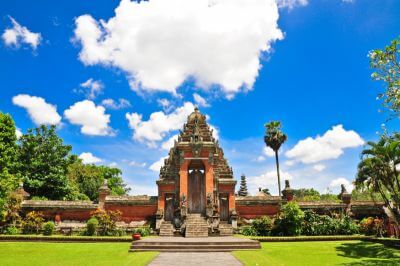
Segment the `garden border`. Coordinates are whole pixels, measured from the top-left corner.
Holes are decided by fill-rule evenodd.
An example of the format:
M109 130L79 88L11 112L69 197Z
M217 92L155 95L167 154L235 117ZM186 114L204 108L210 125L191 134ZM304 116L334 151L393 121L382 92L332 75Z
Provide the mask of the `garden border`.
M78 236L53 236L31 235L0 235L0 242L9 241L7 242L16 241L31 241L54 242L108 242L132 242L132 236L126 237L100 237Z
M371 236L355 235L338 235L336 236L304 236L284 237L280 237L276 236L270 237L249 237L250 239L259 241L260 242L297 242L318 241L331 241L358 240L362 240L371 241L376 238Z

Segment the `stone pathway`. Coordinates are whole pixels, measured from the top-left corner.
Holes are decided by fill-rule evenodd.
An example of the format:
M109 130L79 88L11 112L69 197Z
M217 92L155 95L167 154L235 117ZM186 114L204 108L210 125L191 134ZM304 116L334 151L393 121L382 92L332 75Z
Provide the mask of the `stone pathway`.
M190 266L194 265L217 266L222 266L226 265L233 266L243 266L243 264L239 261L231 254L227 252L218 252L184 253L161 253L148 265L151 266Z

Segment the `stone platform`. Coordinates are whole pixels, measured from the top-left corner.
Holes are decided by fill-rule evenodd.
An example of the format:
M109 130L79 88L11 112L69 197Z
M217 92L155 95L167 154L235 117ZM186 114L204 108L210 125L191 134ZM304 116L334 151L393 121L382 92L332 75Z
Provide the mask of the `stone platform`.
M148 238L141 240L132 242L130 252L143 251L175 252L228 252L236 250L248 250L261 249L260 242L248 239L228 236L226 237L217 237L195 238L173 237L166 237Z

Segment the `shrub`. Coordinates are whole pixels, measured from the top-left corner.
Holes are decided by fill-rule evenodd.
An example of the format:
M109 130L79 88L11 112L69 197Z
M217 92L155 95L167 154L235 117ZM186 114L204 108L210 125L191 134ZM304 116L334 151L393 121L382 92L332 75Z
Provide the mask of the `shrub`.
M22 229L24 234L30 234L35 233L33 234L38 234L42 228L43 222L44 222L43 215L42 213L33 211L27 214L25 218L22 222Z
M271 219L267 216L263 216L262 218L256 219L252 222L252 227L254 230L257 236L269 236L271 232L272 227L272 223Z
M10 226L6 228L4 232L4 234L9 235L17 235L21 233L21 232L17 227L13 226Z
M121 212L119 211L111 211L97 210L92 213L92 217L95 217L98 221L99 222L98 233L103 236L112 236L116 234L116 228L117 230L116 222L120 220L121 216Z
M91 236L92 236L96 235L98 228L99 222L94 216L87 221L86 228L86 235Z
M304 213L296 202L289 202L283 206L281 212L278 216L275 221L275 227L273 230L274 234L281 235L289 236L293 236L300 235L301 231L302 223L304 219Z
M50 221L46 222L43 226L43 235L44 235L48 236L53 235L56 226L55 226L54 222Z
M384 235L384 224L383 220L378 218L368 217L369 218L364 218L360 223L360 231L365 234L368 235L373 235L380 236Z
M241 234L245 235L246 236L257 236L257 233L252 226L243 226L241 229Z
M137 233L141 235L142 237L149 236L151 232L150 229L150 227L137 227L139 228L135 228L133 232L133 233Z
M326 235L350 235L355 234L359 232L359 227L349 216L341 215L335 215L331 217L327 215L319 215L311 211L305 211L304 220L302 224L302 234L311 236Z

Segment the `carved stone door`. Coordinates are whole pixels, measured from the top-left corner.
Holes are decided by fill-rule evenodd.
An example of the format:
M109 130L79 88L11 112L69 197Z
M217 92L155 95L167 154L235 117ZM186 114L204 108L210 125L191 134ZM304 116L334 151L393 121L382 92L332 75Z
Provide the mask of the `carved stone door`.
M165 213L164 220L167 221L172 221L174 216L174 194L166 194L165 197L165 206L164 215Z
M188 180L188 209L189 213L197 213L204 214L205 212L205 204L206 200L204 199L206 198L205 193L205 179L204 170L203 172L199 170L195 169L190 172Z
M225 193L221 193L219 197L220 216L220 220L223 221L228 221L229 219L229 194Z

